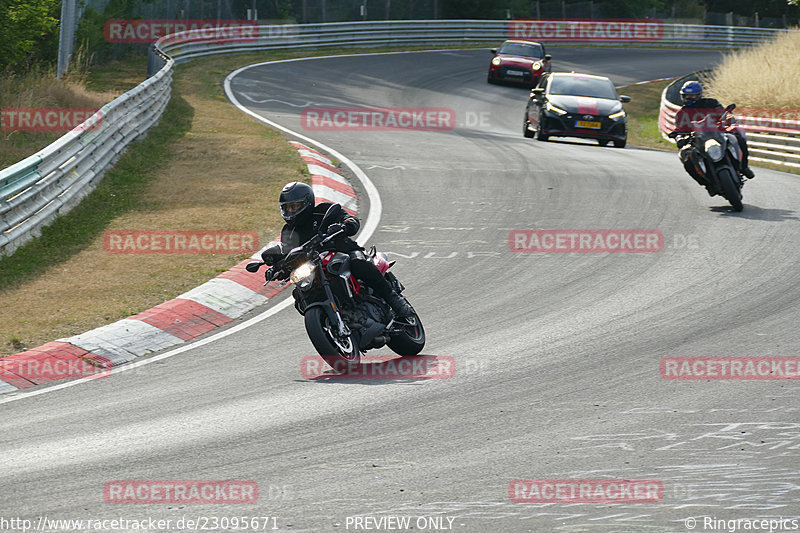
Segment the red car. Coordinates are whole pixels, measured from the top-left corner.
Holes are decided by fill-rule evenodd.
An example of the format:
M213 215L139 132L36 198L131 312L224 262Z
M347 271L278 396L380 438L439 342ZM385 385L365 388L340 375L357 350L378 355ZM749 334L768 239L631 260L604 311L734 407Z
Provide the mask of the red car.
M494 55L490 63L487 79L487 83L511 82L534 86L538 83L542 74L551 71L551 56L546 53L544 45L538 42L518 40L506 40L499 50L495 49L491 50Z

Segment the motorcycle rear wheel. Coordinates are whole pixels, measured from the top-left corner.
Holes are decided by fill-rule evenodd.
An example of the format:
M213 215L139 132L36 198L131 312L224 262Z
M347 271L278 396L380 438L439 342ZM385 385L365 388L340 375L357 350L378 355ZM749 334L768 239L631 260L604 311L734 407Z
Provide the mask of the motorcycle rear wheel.
M731 204L735 211L739 212L743 210L742 196L735 184L733 175L730 169L726 168L718 170L718 176L723 195Z
M414 325L406 326L403 332L392 337L387 344L390 349L399 355L404 356L414 356L419 354L425 346L425 334L423 326L415 311L412 318L415 323ZM401 316L398 321L405 320Z
M321 307L313 307L305 311L305 325L308 336L318 353L329 366L339 373L346 372L349 365L357 365L361 363L361 355L355 338L352 334L346 338L342 338L335 334L335 328L330 323L327 315Z

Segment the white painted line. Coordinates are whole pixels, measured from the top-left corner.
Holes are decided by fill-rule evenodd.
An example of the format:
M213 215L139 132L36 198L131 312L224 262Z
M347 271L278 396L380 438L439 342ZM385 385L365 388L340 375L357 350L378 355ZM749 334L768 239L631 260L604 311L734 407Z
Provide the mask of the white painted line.
M240 103L231 90L231 81L234 77L251 68L272 64L296 62L320 59L350 57L356 57L372 55L386 55L405 54L413 52L387 52L389 53L350 54L270 61L255 64L240 68L228 75L224 81L224 89L227 96L236 107L256 119L275 128L314 146L329 154L351 168L366 190L370 203L370 210L368 218L362 226L357 241L363 247L376 230L382 214L382 205L378 191L367 175L352 161L334 149L324 144L276 123L246 108Z

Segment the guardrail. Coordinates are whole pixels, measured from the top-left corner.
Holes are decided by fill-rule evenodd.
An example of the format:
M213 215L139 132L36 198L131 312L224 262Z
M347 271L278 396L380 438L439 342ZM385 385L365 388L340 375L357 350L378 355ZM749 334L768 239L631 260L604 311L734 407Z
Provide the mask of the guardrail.
M765 108L757 110L739 108L734 113L738 125L746 132L751 161L772 163L773 164L800 168L800 110L774 109ZM675 140L667 137L667 134L675 129L675 116L680 106L679 88L687 81L694 79L703 79L707 72L697 72L678 79L669 84L662 93L659 116L659 127L663 137L674 144Z
M10 255L21 245L40 234L42 228L59 216L69 211L94 189L104 174L114 163L129 144L144 134L160 117L170 98L173 63L170 59L160 71L136 87L104 106L85 122L39 152L0 172L0 255Z
M719 48L733 48L754 45L783 31L760 28L665 24L655 21L638 21L636 27L606 21L519 21L435 20L431 21L397 21L258 26L255 34L243 39L207 38L202 31L184 32L160 39L150 50L148 60L148 80L106 105L99 112L103 127L93 130L80 126L38 153L0 172L0 255L8 255L25 242L40 234L41 228L68 211L95 188L97 182L131 142L145 133L160 117L170 97L173 66L177 63L212 54L243 52L270 49L288 49L353 46L462 44L489 41L498 44L506 38L530 38L550 43L616 46L620 45ZM789 138L785 153L796 153L796 144ZM642 39L637 29L647 28ZM778 140L770 138L769 143L776 144Z
M378 21L316 24L260 26L256 36L246 40L222 42L218 39L192 38L201 35L200 31L178 33L159 40L157 46L179 63L209 54L240 52L279 48L312 48L342 45L351 46L369 46L423 44L454 44L485 41L499 42L509 38L528 38L550 43L591 44L595 46L617 46L624 44L698 48L735 48L757 44L786 30L763 28L669 24L644 20L631 22L641 28L653 30L651 34L625 36L625 30L620 22L602 21L507 21L455 20L437 21Z

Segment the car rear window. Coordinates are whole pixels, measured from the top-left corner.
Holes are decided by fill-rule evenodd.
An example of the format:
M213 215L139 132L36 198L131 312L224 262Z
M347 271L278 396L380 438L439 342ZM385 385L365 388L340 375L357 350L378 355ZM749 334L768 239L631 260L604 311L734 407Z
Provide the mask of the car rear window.
M603 79L583 77L561 76L554 76L551 81L549 90L549 94L562 95L583 96L610 99L619 99L615 88L609 79Z
M518 43L504 43L500 49L499 53L524 57L541 58L543 57L542 48L540 45L534 45Z

